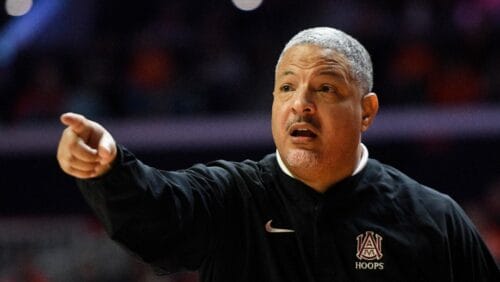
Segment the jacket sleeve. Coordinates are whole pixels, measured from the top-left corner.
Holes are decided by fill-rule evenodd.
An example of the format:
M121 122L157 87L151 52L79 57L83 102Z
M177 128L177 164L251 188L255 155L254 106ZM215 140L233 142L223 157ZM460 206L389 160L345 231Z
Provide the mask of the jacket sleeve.
M124 148L119 145L117 158L111 170L104 176L88 180L76 180L84 197L104 226L111 239L117 242L152 266L160 273L167 273L185 270L197 269L206 255L214 248L218 239L216 232L227 219L229 199L232 185L231 174L225 169L219 166L196 165L186 170L169 172L156 169L143 164Z

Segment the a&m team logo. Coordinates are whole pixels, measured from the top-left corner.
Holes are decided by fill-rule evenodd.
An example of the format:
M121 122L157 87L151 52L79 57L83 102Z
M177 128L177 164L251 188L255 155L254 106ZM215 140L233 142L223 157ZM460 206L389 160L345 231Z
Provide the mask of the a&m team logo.
M355 261L355 269L384 270L384 263L379 261L383 258L382 247L382 236L371 231L367 231L363 234L361 234L356 237L357 245L357 249L356 256L360 261Z

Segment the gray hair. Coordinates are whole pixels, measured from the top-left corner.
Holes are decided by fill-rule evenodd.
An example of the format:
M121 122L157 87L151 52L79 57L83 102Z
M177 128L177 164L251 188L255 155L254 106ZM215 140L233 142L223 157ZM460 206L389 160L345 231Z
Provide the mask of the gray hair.
M297 45L309 44L321 47L321 48L330 49L340 53L346 58L350 65L350 71L352 76L356 81L364 94L371 92L373 87L373 69L370 56L366 49L354 38L340 30L328 27L316 27L301 31L292 38L285 46L280 55L277 66L279 64L285 52L290 48Z

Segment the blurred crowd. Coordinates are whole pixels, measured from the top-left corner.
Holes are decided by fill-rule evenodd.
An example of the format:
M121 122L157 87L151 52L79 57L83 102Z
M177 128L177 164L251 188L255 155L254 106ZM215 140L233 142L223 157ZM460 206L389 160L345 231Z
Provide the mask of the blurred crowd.
M0 272L0 282L153 282L179 282L196 281L196 273L191 272L181 273L169 276L159 276L155 274L151 267L127 253L107 237L102 227L94 218L87 216L66 216L62 215L57 217L46 217L40 216L1 218L0 223Z
M283 0L266 0L257 10L248 12L240 11L229 1L132 1L88 1L77 1L81 9L68 9L54 15L56 19L20 50L9 64L0 66L0 124L15 124L55 118L63 111L77 111L92 117L143 117L177 115L231 114L257 111L268 112L270 108L274 66L278 55L287 40L297 31L312 26L326 25L343 29L360 40L372 54L375 71L375 88L384 106L397 105L449 105L500 102L500 50L500 0L394 1L325 1L313 0L296 4ZM78 13L83 14L81 6L88 10L85 17L85 28L80 28ZM4 17L2 22L5 29L8 22L18 19ZM61 23L57 17L74 17L73 22L67 19ZM58 30L59 36L45 36Z
M476 198L470 199L463 205L466 212L478 229L481 235L498 264L500 267L500 177L497 180L493 182L480 194Z

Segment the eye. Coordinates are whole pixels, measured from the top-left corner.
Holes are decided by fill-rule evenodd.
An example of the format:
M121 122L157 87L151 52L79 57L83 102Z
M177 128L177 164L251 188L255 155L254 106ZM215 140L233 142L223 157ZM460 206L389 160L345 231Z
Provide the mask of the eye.
M337 93L337 92L336 88L330 85L326 84L323 85L322 85L318 88L317 92L328 93L333 93L333 94Z
M281 86L280 89L281 92L288 92L293 91L293 90L292 86L288 84L285 84Z

